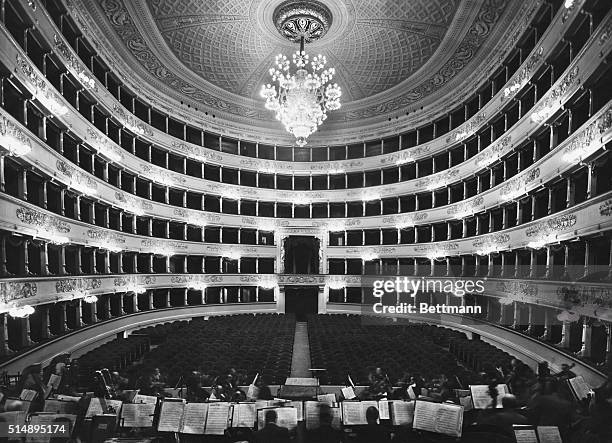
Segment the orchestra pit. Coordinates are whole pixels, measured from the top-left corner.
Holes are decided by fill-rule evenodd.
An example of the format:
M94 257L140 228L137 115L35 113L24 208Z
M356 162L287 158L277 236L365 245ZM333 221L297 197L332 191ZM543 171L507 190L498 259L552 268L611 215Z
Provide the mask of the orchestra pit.
M0 442L486 443L611 443L612 431L612 1L603 0L0 0Z

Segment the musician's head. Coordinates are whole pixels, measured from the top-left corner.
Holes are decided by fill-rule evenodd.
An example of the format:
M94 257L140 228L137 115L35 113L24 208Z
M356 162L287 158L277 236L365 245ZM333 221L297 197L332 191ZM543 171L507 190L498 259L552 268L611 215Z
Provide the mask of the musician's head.
M366 413L366 420L368 424L377 424L379 416L379 413L377 408L373 406L371 406L367 408Z
M380 367L376 367L375 371L377 375L382 376L384 375L383 369Z
M265 423L276 423L277 419L277 414L275 410L271 409L265 412Z

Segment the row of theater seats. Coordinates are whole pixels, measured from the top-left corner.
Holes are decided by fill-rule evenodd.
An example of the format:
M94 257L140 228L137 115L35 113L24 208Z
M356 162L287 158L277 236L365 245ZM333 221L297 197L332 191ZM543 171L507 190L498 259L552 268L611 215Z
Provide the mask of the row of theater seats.
M161 334L156 340L162 339L165 332L165 339L146 355L138 372L142 374L157 367L167 379L168 384L173 385L177 383L181 375L186 375L197 368L212 376L223 375L229 368L233 367L246 376L246 382L250 382L257 373L266 377L268 382L272 384L284 383L290 372L295 328L295 317L291 315L263 314L254 315L242 314L236 315L194 319L183 326L165 331L149 328L138 332Z
M126 338L115 339L85 354L78 359L79 373L79 386L85 386L92 379L94 371L103 368L107 368L113 371L119 371L125 369L132 363L140 359L144 354L150 350L150 341L148 335L133 334Z
M357 385L368 385L368 372L371 368L382 367L387 373L392 384L406 372L424 374L456 374L459 370L456 359L440 343L443 329L436 335L425 335L423 325L403 324L386 319L370 320L360 315L312 315L308 319L311 360L313 367L326 369L326 373L320 377L323 384L346 384L348 373Z
M479 340L470 340L458 337L451 340L449 346L449 351L465 364L476 371L481 372L499 367L506 368L510 368L510 362L514 357L490 344Z

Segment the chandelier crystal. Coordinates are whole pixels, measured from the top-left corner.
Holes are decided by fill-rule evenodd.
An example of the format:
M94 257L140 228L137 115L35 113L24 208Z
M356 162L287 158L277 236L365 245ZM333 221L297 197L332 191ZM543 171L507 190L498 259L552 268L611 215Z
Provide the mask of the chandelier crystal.
M300 49L293 54L292 63L296 69L293 73L291 68L291 64L285 55L280 54L276 57L275 65L269 72L275 85L268 83L262 87L261 94L266 100L265 107L275 112L278 120L282 122L286 130L295 136L297 145L301 147L307 144L307 137L314 133L327 117L327 111L332 111L340 108L341 89L337 83L331 83L336 71L333 67L326 68L327 61L325 56L319 54L311 59L304 49L305 37L301 36Z

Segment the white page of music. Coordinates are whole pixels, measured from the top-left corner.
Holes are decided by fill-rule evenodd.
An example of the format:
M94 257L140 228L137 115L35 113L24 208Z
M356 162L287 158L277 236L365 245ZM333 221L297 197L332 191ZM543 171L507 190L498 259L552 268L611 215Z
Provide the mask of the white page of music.
M158 431L163 432L179 432L181 427L185 403L176 401L164 401L162 403L158 425Z
M304 413L303 402L301 401L289 401L287 405L296 409L297 411L297 420L299 421L303 421L304 419Z
M378 406L379 416L380 420L386 420L390 419L390 411L389 407L390 401L388 400L379 400L378 402Z
M122 401L118 400L114 400L92 397L90 401L86 414L86 418L90 418L95 415L100 415L108 413L117 415L122 405Z
M439 403L434 403L423 401L416 401L413 425L414 428L442 434L460 437L462 428L463 418L463 407L455 405Z
M255 426L256 418L256 405L253 403L241 403L233 405L232 428L241 427L252 428Z
M559 430L557 426L537 426L537 434L539 438L539 443L562 443L562 439Z
M538 440L535 429L515 429L514 432L516 443L538 443Z
M361 402L342 402L342 409L343 421L344 425L362 425L367 424L365 413L365 409Z
M414 401L395 401L395 400L391 402L392 416L392 423L396 426L409 425L413 423L415 406Z
M278 426L286 428L290 430L297 428L298 422L298 418L297 409L293 407L282 407L276 409L277 417L277 422Z
M204 434L206 420L209 404L205 403L187 403L184 408L182 425L180 432L188 434Z
M121 415L123 427L153 427L153 418L155 411L156 404L138 403L140 404L124 404L122 407L122 411Z
M475 409L485 409L489 408L492 403L493 399L489 393L489 385L470 385L471 392L473 405ZM507 385L503 384L500 384L496 386L498 394L498 399L496 404L496 408L501 408L503 407L500 400L503 395L509 393Z
M206 421L205 432L206 435L224 435L224 432L227 427L228 416L230 407L229 403L222 402L220 403L215 403L209 404L208 413Z

